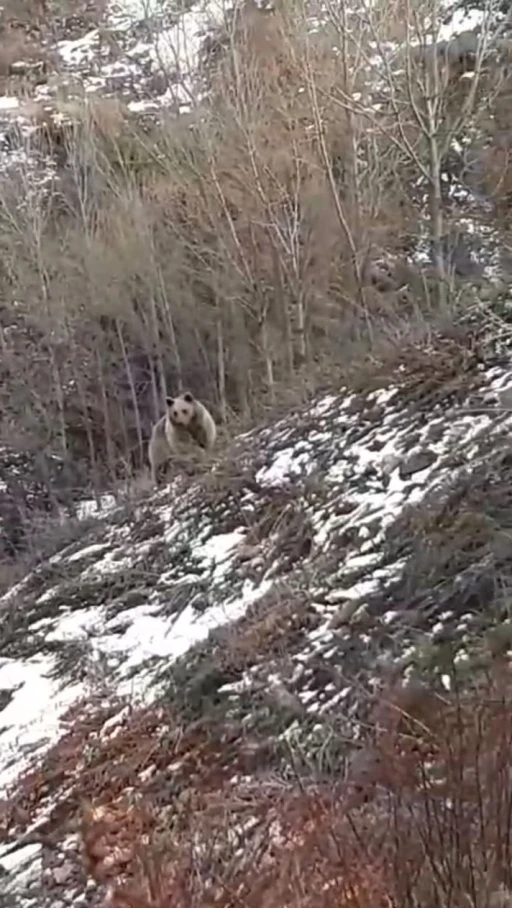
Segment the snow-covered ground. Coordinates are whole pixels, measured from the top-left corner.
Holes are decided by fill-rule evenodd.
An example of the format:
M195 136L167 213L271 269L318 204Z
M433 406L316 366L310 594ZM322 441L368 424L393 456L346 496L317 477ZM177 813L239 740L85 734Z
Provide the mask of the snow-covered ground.
M377 683L380 665L396 665L407 675L413 665L418 631L408 634L401 625L402 611L398 603L382 606L371 627L359 623L378 594L381 604L404 573L416 540L405 541L400 555L390 560L386 549L406 511L433 496L440 501L458 481L507 449L512 413L500 406L500 391L511 383L509 365L490 368L478 377L485 390L430 408L417 407L398 385L367 394L329 395L271 427L246 434L238 444L246 482L209 500L203 480L179 492L179 484L141 503L131 514L108 507L81 543L73 543L23 580L0 601L0 681L4 707L0 714L0 788L12 783L27 766L37 762L64 731L61 720L68 708L93 690L93 667L100 665L109 688L135 702L151 702L161 691L161 675L207 641L212 631L246 621L254 605L265 602L285 581L292 590L298 583L307 597L311 626L303 632L301 643L288 653L285 674L281 660L263 650L239 674L237 682L222 684L218 693L230 702L256 685L290 688L300 709L319 720L349 706L361 684L360 667L365 666L370 686ZM444 607L440 598L439 609L433 603L420 639L433 639L451 629L462 653L482 616ZM307 546L291 555L286 549L286 515L293 514L308 528ZM340 682L312 686L313 664L318 659L341 668ZM276 516L255 542L253 529L279 501ZM63 655L71 645L75 657L63 668ZM78 679L75 671L82 656L86 667Z
M111 3L105 19L78 37L58 40L55 46L58 77L35 86L32 100L43 105L58 96L77 97L116 97L125 101L128 108L134 112L171 107L175 112L188 110L201 97L195 82L201 47L206 37L226 23L226 17L233 5L223 0L201 0L180 6L161 2L142 2L134 1L123 3ZM17 124L22 128L32 120L34 108L23 95L0 97L0 112L7 116L6 124Z
M219 28L226 27L235 4L230 0L191 0L187 3L171 4L158 0L113 0L108 7L105 20L78 37L58 40L55 48L58 60L59 79L37 85L32 100L44 102L65 89L66 96L73 96L73 85L77 96L114 96L126 99L127 107L134 112L171 107L176 112L184 112L201 99L196 77L200 54L205 39ZM441 21L437 40L447 40L462 31L479 27L484 13L458 11ZM22 126L31 115L33 108L27 105L25 96L0 96L0 112L10 115L8 122L18 122ZM321 23L332 20L332 8L313 5L310 13L306 4L303 11L315 31ZM371 3L366 10L363 3L360 16L372 15ZM446 9L453 7L453 2L446 2Z

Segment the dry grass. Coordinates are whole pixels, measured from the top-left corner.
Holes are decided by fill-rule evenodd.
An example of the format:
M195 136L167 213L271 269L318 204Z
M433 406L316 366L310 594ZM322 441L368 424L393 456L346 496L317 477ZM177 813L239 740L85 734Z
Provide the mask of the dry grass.
M104 738L95 750L85 747L81 737L99 728L106 714L82 722L77 714L74 729L11 800L3 825L20 827L20 817L28 818L37 801L73 780L74 793L66 802L67 818L81 816L85 868L98 883L109 887L104 904L129 908L165 908L201 905L258 908L368 907L425 905L485 908L511 888L511 801L509 759L512 736L510 670L504 667L466 693L436 694L427 690L392 689L375 705L373 733L353 761L348 777L321 786L304 778L293 784L252 775L258 765L256 743L219 726L182 728L162 712L134 710L123 721L113 738ZM174 796L162 799L161 790L171 771Z
M42 59L42 52L35 42L15 29L10 29L7 34L3 36L0 42L0 76L4 78L13 74L13 64L18 63L33 63Z
M348 775L320 785L306 777L285 783L263 772L260 742L229 724L196 723L187 729L163 710L133 709L115 726L115 734L97 736L110 712L85 704L70 717L74 727L44 761L13 790L3 808L3 833L28 826L32 812L65 788L66 802L48 818L54 833L80 818L85 868L97 883L108 888L104 904L126 908L163 908L201 906L264 908L373 908L423 905L485 908L503 898L510 905L512 809L510 771L512 681L508 665L497 663L491 676L479 678L470 690L439 693L422 688L390 688L375 703L372 732L354 755Z
M17 22L21 25L28 25L37 21L49 12L49 4L48 0L7 0L2 6L2 16L5 22Z
M368 785L360 806L350 806L346 786L335 783L327 790L305 784L280 788L240 781L204 796L197 792L179 839L160 836L153 845L151 825L144 825L135 884L112 884L110 904L154 908L173 905L264 906L358 906L466 905L483 906L510 886L510 786L508 753L512 742L509 676L498 678L467 695L407 697L397 694L387 702L388 722L380 709L380 730L373 743L374 766L373 793ZM84 817L86 842L107 842L108 815L86 813ZM117 870L123 874L123 859L135 868L134 855L121 847ZM127 816L143 818L143 811L132 803Z
M267 412L283 399L300 399L343 365L360 357L365 344L373 343L382 326L404 321L395 293L369 293L363 306L353 250L362 258L372 245L400 248L403 233L412 230L413 209L400 199L389 142L379 155L362 119L344 113L329 89L344 86L344 68L321 40L306 47L301 24L293 16L277 13L250 18L236 31L234 49L211 73L211 103L207 119L142 128L115 102L97 102L67 112L75 125L57 128L45 121L46 146L66 165L65 179L49 200L42 194L32 196L33 211L19 203L28 193L22 178L18 198L11 183L0 229L0 237L10 269L12 299L24 300L21 316L44 337L49 356L41 358L38 345L31 350L12 333L8 344L13 370L26 360L32 375L23 405L42 433L77 457L107 461L111 479L121 456L140 466L151 422L160 412L163 383L170 391L183 383L215 407L225 422L233 411L244 421ZM358 177L357 204L347 197L341 212L338 195L347 177L335 169L356 153L372 162ZM244 68L234 68L235 52L244 58ZM51 401L52 412L44 421L44 400ZM313 81L322 101L315 101L311 91ZM16 239L21 231L27 240L21 249ZM358 75L346 89L355 90Z
M263 662L270 658L285 657L291 646L303 637L317 622L316 616L309 610L306 601L291 590L284 588L261 599L236 626L222 629L218 632L213 660L218 669L232 671L237 675L258 662Z
M371 36L359 22L361 45L344 45L343 53L332 53L341 25L335 18L317 35L306 34L300 4L268 13L247 8L205 70L210 98L198 115L141 123L118 102L57 103L53 112L44 111L31 143L55 157L59 176L49 193L33 187L29 171L5 186L0 225L0 243L8 275L0 282L7 302L16 303L17 330L8 334L5 351L10 373L29 372L24 392L5 382L0 397L5 433L12 432L12 421L23 421L31 435L74 460L88 461L95 476L112 483L126 465L136 470L143 464L152 421L160 415L163 395L185 385L212 406L225 426L253 421L306 398L321 386L332 385L365 359L431 339L432 324L457 319L456 293L439 307L436 275L408 266L406 258L428 226L415 194L418 172L401 138L401 127L428 166L405 85L395 82L405 123L399 127L383 102L379 120L370 122L364 110L374 102L370 70L361 51ZM401 15L399 4L378 13L385 33ZM374 269L375 261L391 262L389 275Z

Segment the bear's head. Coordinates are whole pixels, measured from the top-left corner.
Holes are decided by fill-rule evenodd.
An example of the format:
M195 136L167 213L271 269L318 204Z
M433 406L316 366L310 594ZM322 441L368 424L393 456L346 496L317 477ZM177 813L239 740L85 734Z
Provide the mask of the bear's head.
M185 428L189 427L193 421L195 416L195 403L193 395L187 392L174 398L168 397L166 400L168 416L172 423L177 426L181 426Z

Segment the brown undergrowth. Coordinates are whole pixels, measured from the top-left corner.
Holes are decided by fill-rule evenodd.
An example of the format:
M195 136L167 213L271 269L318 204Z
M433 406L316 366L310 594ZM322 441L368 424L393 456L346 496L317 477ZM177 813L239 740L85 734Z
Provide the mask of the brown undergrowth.
M505 664L467 690L457 690L455 675L449 692L437 693L420 686L392 687L375 704L371 734L355 753L345 777L322 782L305 777L287 780L265 768L264 742L249 738L236 724L199 722L186 727L160 708L126 709L117 719L100 707L84 721L83 710L69 719L73 726L37 770L24 776L2 812L4 829L21 831L53 795L66 792L53 816L54 831L79 825L84 869L104 891L104 904L121 908L178 908L196 906L275 908L415 906L507 906L512 882L511 824L512 678Z
M372 740L354 762L348 778L322 787L305 779L289 785L230 777L218 789L195 788L178 826L174 818L157 831L159 819L146 813L147 804L113 805L100 811L88 806L83 813L83 838L88 869L96 879L104 879L106 866L111 883L107 903L128 908L201 905L258 908L274 906L324 906L483 905L507 899L510 876L511 800L509 758L512 735L510 712L511 679L508 672L489 679L468 693L454 692L441 696L420 688L391 690L375 709Z

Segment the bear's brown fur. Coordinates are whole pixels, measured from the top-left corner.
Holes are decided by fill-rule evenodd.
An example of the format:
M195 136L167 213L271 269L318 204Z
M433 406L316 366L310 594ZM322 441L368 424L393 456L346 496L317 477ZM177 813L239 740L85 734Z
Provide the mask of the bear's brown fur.
M175 455L179 457L189 451L191 442L208 452L213 448L217 434L216 424L209 410L189 392L173 397L166 398L166 413L153 427L148 449L148 456L153 482L157 485L159 469Z

